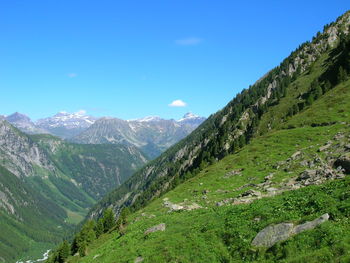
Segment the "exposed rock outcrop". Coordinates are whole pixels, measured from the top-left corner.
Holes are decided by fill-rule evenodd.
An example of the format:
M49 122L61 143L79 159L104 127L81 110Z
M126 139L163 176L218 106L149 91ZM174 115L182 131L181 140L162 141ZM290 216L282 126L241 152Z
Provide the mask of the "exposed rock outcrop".
M168 198L164 198L166 199L163 199L163 206L168 208L170 210L167 212L181 211L183 210L188 211L197 209L202 208L201 206L196 203L190 203L184 202L177 204L173 203L168 200Z
M154 232L161 231L165 231L166 227L166 224L164 223L160 223L162 224L159 224L148 229L143 233L146 235L147 235Z
M260 231L252 241L252 245L258 247L267 247L267 248L271 247L278 242L287 240L289 238L304 231L312 229L325 222L329 219L329 214L325 214L320 217L312 221L309 221L299 225L295 225L292 223L282 223L274 225L269 226Z
M334 166L337 167L341 167L343 169L345 173L350 174L350 154L346 154L348 155L344 155L340 157L335 161Z

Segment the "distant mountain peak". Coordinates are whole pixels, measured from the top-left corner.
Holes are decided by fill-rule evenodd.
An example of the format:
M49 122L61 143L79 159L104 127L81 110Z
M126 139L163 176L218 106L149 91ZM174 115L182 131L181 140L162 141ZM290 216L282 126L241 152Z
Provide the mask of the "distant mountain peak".
M21 121L22 122L27 121L25 122L30 122L31 120L27 115L17 112L14 113L6 117L6 120L10 122L17 122Z
M198 125L203 122L206 118L204 117L202 117L192 113L193 112L187 112L181 119L177 120L177 122L182 123L193 125Z
M134 120L136 121L139 122L151 122L163 120L158 116L146 116L146 117L138 119Z
M36 127L36 126L27 115L17 112L3 118L5 119L16 127L24 132L32 134L35 133L47 133L47 131L43 129Z
M77 112L71 113L65 111L61 111L51 117L40 119L36 122L36 125L47 130L56 135L64 138L68 138L74 136L80 132L84 129L86 129L92 125L98 119L92 116L88 115L82 110Z
M191 113L193 112L190 112L186 113L183 117L183 119L190 118L197 118L201 116Z

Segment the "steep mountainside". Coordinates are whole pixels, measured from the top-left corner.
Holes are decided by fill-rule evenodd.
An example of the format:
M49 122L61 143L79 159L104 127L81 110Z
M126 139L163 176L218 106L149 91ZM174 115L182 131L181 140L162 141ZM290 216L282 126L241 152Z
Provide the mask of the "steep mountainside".
M178 121L172 120L165 120L158 117L151 117L135 120L129 120L127 121L115 118L102 118L98 120L85 131L73 138L72 141L80 143L99 144L109 144L120 143L128 145L133 145L143 150L146 154L152 158L157 156L172 145L185 137L206 119L189 113Z
M117 214L123 206L132 206L134 210L143 207L155 198L168 191L180 183L197 174L199 170L231 153L235 152L249 142L255 136L264 134L276 128L290 117L302 111L338 83L345 79L346 72L350 71L349 54L349 42L348 37L350 20L348 12L335 22L324 27L324 33L318 33L312 42L304 43L278 66L272 70L248 89L241 92L223 109L210 117L191 134L185 139L169 149L158 158L146 166L100 202L91 213L91 216L98 216L104 208L112 205Z
M136 147L120 145L83 145L71 144L50 135L28 135L21 132L3 119L0 123L0 161L1 171L0 182L1 186L0 217L2 228L0 251L0 257L9 260L24 256L38 255L50 247L61 238L66 235L64 231L56 235L58 228L71 229L70 225L78 223L86 214L88 208L114 187L122 183L140 167L146 163L147 159Z
M350 258L349 198L350 150L350 40L349 32L350 11L328 26L312 40L302 45L278 66L247 90L243 91L221 111L212 116L189 136L147 165L105 198L90 213L90 218L100 218L97 224L88 220L74 240L72 249L79 253L68 258L69 262L152 262L348 262ZM99 231L100 222L107 222L107 207L112 208L119 217L116 226ZM58 253L53 253L48 262L56 262Z
M289 118L279 127L264 135L253 138L249 144L219 161L202 169L196 176L179 185L145 207L128 216L113 230L91 241L85 252L86 256L75 255L68 258L67 262L196 262L299 262L348 262L350 258L349 248L350 244L350 206L350 148L350 79L336 86L303 111ZM280 228L275 232L267 232L274 227ZM294 225L294 233L289 229Z

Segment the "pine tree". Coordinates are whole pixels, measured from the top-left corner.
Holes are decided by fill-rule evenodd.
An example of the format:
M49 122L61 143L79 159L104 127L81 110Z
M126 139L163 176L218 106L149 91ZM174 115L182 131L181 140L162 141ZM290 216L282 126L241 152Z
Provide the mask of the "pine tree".
M88 244L92 242L92 241L96 239L95 226L95 221L91 220L88 220L83 226L81 231L80 234L80 241L84 241Z
M86 255L86 249L87 245L86 242L82 241L84 242L80 243L78 251L80 256L83 257Z
M111 208L107 208L104 212L103 220L104 228L104 232L107 232L115 226L115 219L113 210Z
M337 82L340 83L346 80L347 74L347 73L343 67L341 66L340 65L338 72L337 78Z
M102 234L104 233L104 223L103 218L100 218L97 223L95 227L96 237L98 237Z
M58 251L58 260L56 260L60 263L64 263L67 258L68 258L71 253L70 247L68 242L65 240L61 245Z

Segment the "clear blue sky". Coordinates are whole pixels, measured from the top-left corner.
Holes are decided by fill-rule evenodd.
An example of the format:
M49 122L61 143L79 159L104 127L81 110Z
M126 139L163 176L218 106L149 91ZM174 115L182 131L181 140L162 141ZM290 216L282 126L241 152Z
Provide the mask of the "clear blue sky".
M277 65L301 43L309 39L327 23L331 22L350 8L350 1L263 1L163 0L116 1L63 0L0 0L0 114L9 114L15 111L25 113L34 119L52 115L61 110L72 112L84 109L93 116L112 116L128 119L152 115L176 119L189 111L206 117L225 106L238 92L247 87L269 70ZM169 107L170 102L179 99L186 103L186 107Z

